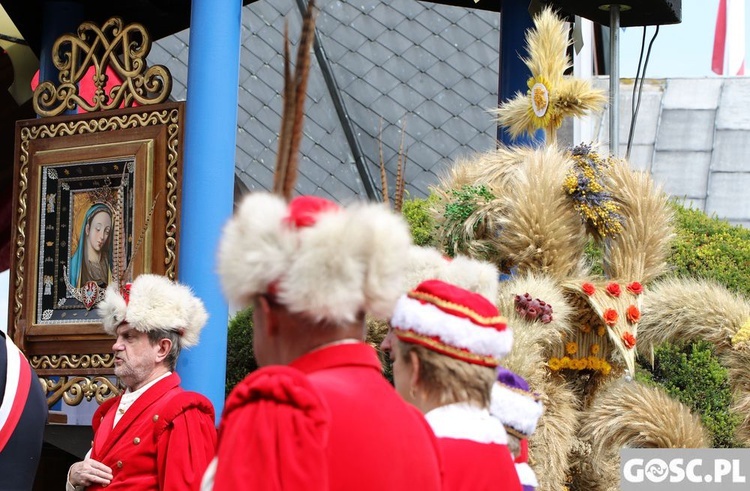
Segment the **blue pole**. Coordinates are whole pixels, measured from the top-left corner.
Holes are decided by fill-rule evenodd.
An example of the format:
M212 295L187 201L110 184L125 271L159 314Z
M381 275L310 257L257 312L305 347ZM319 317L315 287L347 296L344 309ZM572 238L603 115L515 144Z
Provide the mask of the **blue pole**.
M205 303L210 316L208 323L201 334L199 345L183 352L179 358L177 370L186 389L199 392L207 396L215 406L217 422L223 409L225 383L228 307L222 295L218 277L215 271L215 255L222 226L232 213L236 139L241 13L242 3L238 0L192 0L189 49L186 116L184 140L184 164L182 210L182 225L179 248L179 280L190 286Z
M501 7L500 24L499 90L499 103L512 99L517 92L527 93L528 89L527 82L531 75L530 71L521 60L520 56L526 56L525 39L526 31L533 26L533 20L528 11L529 0L504 0ZM507 145L531 145L540 143L544 140L543 131L537 131L534 139L525 134L514 139L502 128L498 127L497 134L498 140Z

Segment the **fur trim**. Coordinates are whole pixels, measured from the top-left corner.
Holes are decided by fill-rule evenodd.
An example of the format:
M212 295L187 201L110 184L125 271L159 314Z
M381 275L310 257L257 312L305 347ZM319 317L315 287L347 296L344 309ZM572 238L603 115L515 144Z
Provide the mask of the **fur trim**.
M225 225L218 249L218 270L225 295L231 303L243 307L248 305L252 296L266 292L269 284L279 278L286 272L291 258L293 241L289 229L282 223L287 214L287 206L284 200L278 196L266 193L253 193L243 200L234 217Z
M442 255L436 248L414 246L409 249L409 264L406 274L407 289L413 288L423 281L431 279L438 279L481 295L493 302L497 297L499 273L496 266L488 262L482 261L459 255L451 260Z
M518 389L514 390L496 381L492 388L490 412L502 422L504 426L509 427L518 432L528 437L535 431L537 423L543 412L543 407L541 402L537 400L533 394L526 393Z
M391 323L394 329L400 330L411 331L424 336L439 338L446 345L467 350L474 354L493 357L498 359L502 358L511 351L513 337L512 332L509 328L499 331L491 327L483 327L473 323L469 319L457 317L449 314L434 305L423 303L417 300L402 296L398 302Z
M485 444L492 444L507 445L508 441L505 430L498 420L490 415L488 411L468 403L453 403L436 408L426 413L425 418L437 438L448 438L469 440Z
M226 294L232 302L244 308L254 295L268 292L269 285L274 284L277 300L292 312L308 314L313 320L340 323L354 322L363 311L384 319L390 316L398 296L403 292L403 275L407 262L406 250L412 244L408 227L402 218L380 205L359 205L344 209L322 210L309 226L295 227L287 223L288 206L281 198L264 193L254 193L246 198L236 215L225 228L219 249L219 271Z
M529 464L524 462L515 464L516 470L520 481L525 490L526 487L537 488L539 484L536 476Z
M137 277L130 287L130 294L128 303L113 287L108 288L104 300L100 303L99 310L106 332L114 334L118 326L124 322L140 332L147 332L157 330L173 331L181 333L180 342L183 348L198 344L199 333L207 321L208 315L201 300L195 296L187 286L173 282L162 275L144 274Z
M124 298L118 292L116 285L112 284L106 290L104 299L97 306L99 316L101 317L104 329L109 334L114 335L117 328L125 319L127 309L127 305Z

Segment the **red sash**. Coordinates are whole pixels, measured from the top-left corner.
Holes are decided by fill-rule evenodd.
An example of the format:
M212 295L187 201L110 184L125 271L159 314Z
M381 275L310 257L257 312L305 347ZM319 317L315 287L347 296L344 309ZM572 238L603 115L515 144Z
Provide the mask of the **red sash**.
M32 379L30 366L23 355L6 335L5 340L7 351L7 380L2 405L0 405L0 452L2 452L15 430L19 422L28 397Z

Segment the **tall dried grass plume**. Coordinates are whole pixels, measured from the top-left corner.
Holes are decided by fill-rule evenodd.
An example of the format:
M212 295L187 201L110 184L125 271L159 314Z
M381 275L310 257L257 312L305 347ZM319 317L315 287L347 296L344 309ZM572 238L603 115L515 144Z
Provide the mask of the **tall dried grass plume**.
M681 343L698 340L708 341L714 346L720 361L728 370L728 378L733 394L733 402L730 410L744 418L737 429L737 437L746 445L750 444L750 345L741 339L750 327L750 301L743 296L732 292L720 285L706 280L671 278L660 281L643 295L643 319L640 325L639 342L639 353L652 361L654 347L666 342Z
M673 212L668 203L668 197L648 174L632 170L624 161L615 161L609 172L612 183L612 196L618 204L621 214L625 219L621 232L610 239L606 241L604 268L605 274L611 278L627 280L637 280L643 283L648 283L667 271L667 258L670 251L670 244L675 236L672 222Z
M685 405L673 399L660 389L633 382L618 380L607 385L598 393L590 408L582 414L579 436L583 443L590 447L590 454L576 462L577 477L575 489L598 491L618 491L620 483L620 449L624 447L649 448L702 448L710 445L710 439L698 416L693 414Z

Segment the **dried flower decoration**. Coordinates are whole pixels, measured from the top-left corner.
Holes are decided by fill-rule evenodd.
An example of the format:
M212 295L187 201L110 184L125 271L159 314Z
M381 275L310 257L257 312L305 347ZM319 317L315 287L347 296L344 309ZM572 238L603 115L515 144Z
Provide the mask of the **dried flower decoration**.
M592 283L586 282L587 283L583 283L581 287L583 292L587 295L590 296L594 295L596 289L594 285Z
M604 159L587 144L581 144L571 149L571 156L574 164L568 173L563 183L564 190L573 200L576 211L581 215L582 219L591 229L593 233L598 234L600 238L612 237L622 232L624 218L620 213L620 209L607 188L607 179L606 172L612 165L612 158Z
M529 89L530 106L529 107L529 117L534 128L539 129L547 129L554 121L556 126L558 126L557 122L562 122L558 112L555 107L550 105L550 93L553 87L543 75L529 78L527 82Z
M612 326L616 324L619 317L618 312L617 314L616 310L610 308L605 310L603 315L603 319L608 326Z
M626 289L631 293L635 295L639 295L643 292L643 288L642 284L636 281L633 282L627 285Z
M551 323L553 310L551 305L537 298L533 299L528 292L523 295L516 295L514 301L515 305L515 309L521 318L532 322L538 319L543 323Z
M606 290L608 294L614 297L619 298L621 294L621 288L619 284L615 282L611 282L606 286Z
M578 349L578 347L577 343L573 342L568 342L566 345L566 353L570 355L573 355L577 353Z
M634 305L630 305L627 309L626 314L626 318L631 324L639 322L641 317L641 314L638 308Z
M568 26L565 21L561 18L548 6L534 18L534 27L526 32L526 41L528 57L522 59L532 76L528 81L529 90L525 93L519 92L510 100L503 103L496 111L499 125L506 128L510 135L515 138L522 134L532 134L539 129L545 130L545 141L550 145L555 144L557 137L557 131L566 117L580 117L591 111L598 111L605 105L606 97L603 91L593 88L590 81L564 75L571 64L566 50L570 43Z
M600 346L597 344L592 344L589 350L591 355L596 355L598 354L600 350Z
M547 366L551 371L570 370L593 370L601 373L606 376L611 372L611 366L606 360L593 356L576 359L565 356L561 358L552 357L547 362Z
M633 334L629 332L625 332L622 336L621 338L624 344L627 349L632 349L636 344L636 339L633 335Z

